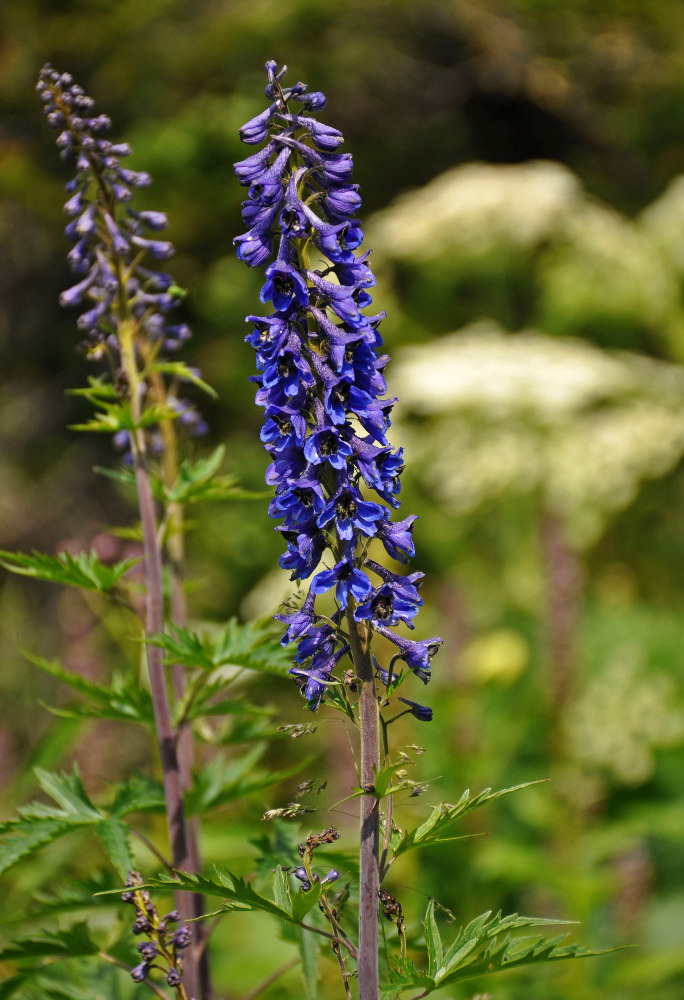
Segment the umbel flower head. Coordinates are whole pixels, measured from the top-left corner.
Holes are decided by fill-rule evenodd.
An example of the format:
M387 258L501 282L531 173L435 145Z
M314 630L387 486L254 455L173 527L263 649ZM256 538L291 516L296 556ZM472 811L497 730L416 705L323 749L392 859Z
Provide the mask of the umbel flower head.
M249 189L241 210L246 232L235 239L238 257L251 267L266 266L260 300L273 306L270 315L247 317L252 327L246 339L257 352L256 401L266 412L261 438L272 459L265 480L276 488L268 513L279 519L286 550L279 563L297 580L312 579L302 609L277 616L288 627L282 642L299 641L293 674L313 710L318 706L333 678L333 670L349 648L339 623L346 612L398 646L393 662L400 659L425 683L430 677L430 660L443 640L411 641L388 629L403 623L411 629L422 600L419 591L422 574L400 575L381 566L367 554L371 544L383 546L389 557L405 564L414 553L412 532L415 516L393 522L392 511L398 507L404 454L386 439L394 399L387 396L383 371L388 360L378 327L385 314L367 314L375 279L361 246L364 234L355 216L361 202L358 186L352 182L352 155L338 151L344 137L338 130L318 121L316 114L326 105L324 96L300 82L286 88L282 81L286 69L266 62L268 107L239 130L244 143L266 145L234 166L239 182ZM328 620L316 613L316 596L333 590L339 610Z
M132 153L130 145L107 138L112 124L108 116L94 113L94 102L67 73L60 74L47 63L40 72L37 88L42 100L48 123L58 131L57 143L62 159L75 162L76 174L66 185L67 199L63 209L69 220L64 234L74 244L67 258L77 282L61 294L60 304L82 308L77 324L86 339L83 346L92 360L108 359L112 370L121 380L121 327L128 325L139 368L169 353L176 352L192 334L186 323L174 322L172 315L183 299L183 291L175 285L171 276L145 264L149 257L153 262L167 260L175 251L172 244L156 235L168 226L164 212L133 209L130 204L136 190L150 186L150 174L130 169L121 163ZM204 433L206 426L188 401L173 396L172 403L179 420L192 436Z

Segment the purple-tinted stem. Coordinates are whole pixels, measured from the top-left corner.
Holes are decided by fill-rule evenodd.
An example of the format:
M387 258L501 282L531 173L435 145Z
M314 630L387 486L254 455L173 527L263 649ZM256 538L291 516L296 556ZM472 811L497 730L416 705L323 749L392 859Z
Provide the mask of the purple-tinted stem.
M186 623L186 604L183 583L184 550L183 535L183 510L180 504L171 504L168 509L169 525L168 550L171 574L171 619L176 626L184 627ZM199 919L193 926L193 952L199 955L197 972L200 994L204 1000L212 1000L213 995L207 951L205 947L205 925ZM179 724L177 735L177 752L182 788L186 791L191 787L194 752L191 727L186 720ZM195 816L187 821L188 852L190 871L197 872L202 870L199 847L199 819ZM177 663L172 666L172 680L175 698L180 702L185 690L185 679L183 666ZM204 896L194 893L190 896L193 917L198 918L204 913ZM171 454L175 456L175 447Z
M183 789L177 751L177 739L171 716L162 652L161 648L147 644L146 651L155 725L161 761L165 802L173 867L182 871L191 870L188 833L183 803ZM146 462L145 433L138 427L130 436L135 465L136 484L143 539L146 585L146 609L145 632L147 636L162 634L164 625L162 574L162 555L158 538L155 507ZM120 315L119 336L122 363L128 380L128 393L133 421L138 425L140 417L139 375L136 364L133 332L126 299L122 293L119 306ZM197 996L197 964L191 951L187 957L183 983L190 997ZM194 916L192 900L188 893L180 892L176 894L176 906L185 922ZM119 288L126 289L127 281L123 263L118 261Z
M182 870L190 870L187 831L183 805L181 778L176 743L176 737L171 718L163 660L162 650L158 646L147 645L147 657L155 722L162 766L173 866ZM146 634L160 634L163 630L163 609L161 556L156 539L156 521L154 505L144 452L135 447L136 482L143 535L147 592ZM187 901L186 893L182 897Z
M359 1000L378 1000L378 903L379 881L379 804L374 792L374 783L380 766L379 711L372 663L366 627L354 620L353 611L349 609L347 615L351 648L359 692L360 738L360 775L361 787L369 792L361 797L360 819L359 945L358 952Z

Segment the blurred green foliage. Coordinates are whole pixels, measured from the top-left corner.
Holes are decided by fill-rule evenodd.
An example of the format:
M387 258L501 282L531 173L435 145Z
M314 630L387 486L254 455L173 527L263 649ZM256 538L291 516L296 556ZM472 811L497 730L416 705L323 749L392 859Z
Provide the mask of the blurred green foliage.
M46 58L81 82L134 148L133 165L154 174L147 206L168 209L178 255L173 274L190 289L191 359L220 394L206 411L214 444L226 444L225 470L261 492L264 466L242 317L256 308L260 278L234 260L231 240L242 229L232 161L242 156L236 128L260 108L265 58L289 62L291 75L327 93L330 118L353 152L379 281L375 303L388 311L389 388L400 395L394 440L409 452L404 511L418 513L418 564L427 574L422 632L447 638L425 698L437 709L431 727L402 729L407 742L424 742L418 773L431 789L401 807L417 820L438 797L457 801L463 791L550 778L464 821L462 832L493 834L406 856L391 883L413 925L434 896L439 920L466 922L487 907L583 921L576 938L599 947L639 942L639 950L445 989L456 1000L490 989L498 999L679 1000L684 986L684 786L684 703L681 632L684 581L684 418L681 407L684 347L684 9L678 0L565 0L396 0L149 2L9 0L0 11L0 243L0 542L3 549L96 550L109 561L138 555L137 541L108 531L135 521L129 493L91 471L117 464L106 441L64 430L87 412L65 389L86 383L72 317L57 309L58 294L68 281L60 211L66 171L59 164L32 88ZM86 727L47 714L39 703L67 704L63 686L22 659L19 644L99 682L136 653L115 615L96 628L101 599L3 576L0 592L0 778L4 816L35 793L30 767L79 764L90 795L135 767L150 773L151 751L143 730L122 744L116 721ZM263 499L238 498L210 509L200 505L189 540L195 621L271 613L289 590ZM335 821L353 836L354 821L344 805L328 812L354 782L345 732L336 720L309 717L287 679L259 677L250 695L274 710L277 724L316 721L317 733L293 742L282 734L259 764L281 770L312 754L304 775L328 780L328 789L311 798L311 828ZM289 824L261 824L263 810L292 801L295 778L268 798L221 810L205 831L205 853L245 875L271 850L274 864L292 862L296 837ZM269 970L251 960L273 931L268 916L228 917L215 949L217 976L237 998L296 952L293 941L268 942ZM57 890L55 871L87 878L102 859L74 834L6 877L6 922L32 892ZM94 983L84 971L83 996L129 997L135 988L109 969ZM264 994L274 1000L301 995L300 973L293 968ZM320 996L338 995L334 964L324 965ZM247 742L225 746L228 761L242 760Z

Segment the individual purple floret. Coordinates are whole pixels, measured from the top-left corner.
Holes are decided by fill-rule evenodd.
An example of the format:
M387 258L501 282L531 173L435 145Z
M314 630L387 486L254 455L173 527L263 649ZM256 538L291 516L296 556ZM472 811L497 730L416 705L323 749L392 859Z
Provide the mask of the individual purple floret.
M412 625L422 600L417 590L423 574L398 575L368 557L384 548L389 557L404 564L414 555L413 530L415 515L393 522L392 510L398 508L404 454L386 439L395 398L386 396L385 368L387 361L378 327L385 313L367 315L375 279L361 246L364 234L355 216L361 204L358 186L352 182L352 157L339 151L343 134L315 117L326 101L321 93L308 94L306 85L284 86L285 69L266 62L268 107L244 126L240 137L251 146L265 144L234 167L240 183L249 189L241 210L246 231L235 239L238 257L252 267L266 266L260 300L273 306L270 315L248 317L251 328L245 340L256 350L256 402L266 410L261 440L272 458L265 480L276 488L268 513L278 520L287 548L279 563L296 580L312 579L302 609L276 616L288 627L282 643L298 641L297 664L291 671L313 711L338 685L333 672L349 646L339 624L346 613L370 631L379 631L398 648L394 659L402 659L423 682L430 678L430 659L443 640L412 642L389 630L388 626ZM334 594L338 610L326 620L316 611L316 598L327 593ZM407 701L413 715L426 721L429 710Z
M41 69L37 86L49 124L60 132L56 141L62 159L75 162L76 174L66 186L68 196L64 209L69 221L64 232L73 245L67 259L77 281L60 295L60 304L82 309L76 325L86 338L83 346L91 360L106 360L115 374L121 379L123 340L122 325L127 325L136 362L139 368L176 352L191 335L189 328L172 317L185 295L167 273L143 265L146 258L163 262L175 252L171 243L156 236L168 226L164 212L133 209L130 204L137 190L150 186L151 175L124 167L121 161L131 154L130 145L107 138L112 124L106 115L94 115L94 102L67 73L60 74L48 64ZM171 407L190 436L205 434L206 426L190 403L183 399ZM140 381L141 392L148 390L144 380Z

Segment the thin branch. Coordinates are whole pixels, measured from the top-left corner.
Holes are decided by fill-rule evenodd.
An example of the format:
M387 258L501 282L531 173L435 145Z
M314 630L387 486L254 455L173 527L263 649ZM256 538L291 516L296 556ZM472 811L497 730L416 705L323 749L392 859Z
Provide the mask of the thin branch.
M130 966L111 955L103 951L99 951L98 955L102 960L120 968L124 970L130 974L132 970ZM163 1000L168 1000L168 995L161 990L155 983L148 979L144 979L143 983L158 996Z
M342 938L336 938L336 936L328 932L302 922L300 926L304 929L325 937L330 940L339 940L339 943L343 945L354 959L358 960L358 953L353 944L349 944Z
M131 833L139 839L148 849L162 864L169 872L174 873L174 867L147 837L139 831L131 827L130 829Z
M285 964L268 976L254 988L242 997L242 1000L253 1000L282 976L300 963L300 958L296 957Z
M200 959L207 947L209 938L213 934L214 930L218 927L225 914L219 914L212 922L210 926L206 928L202 940L198 945L196 953Z

